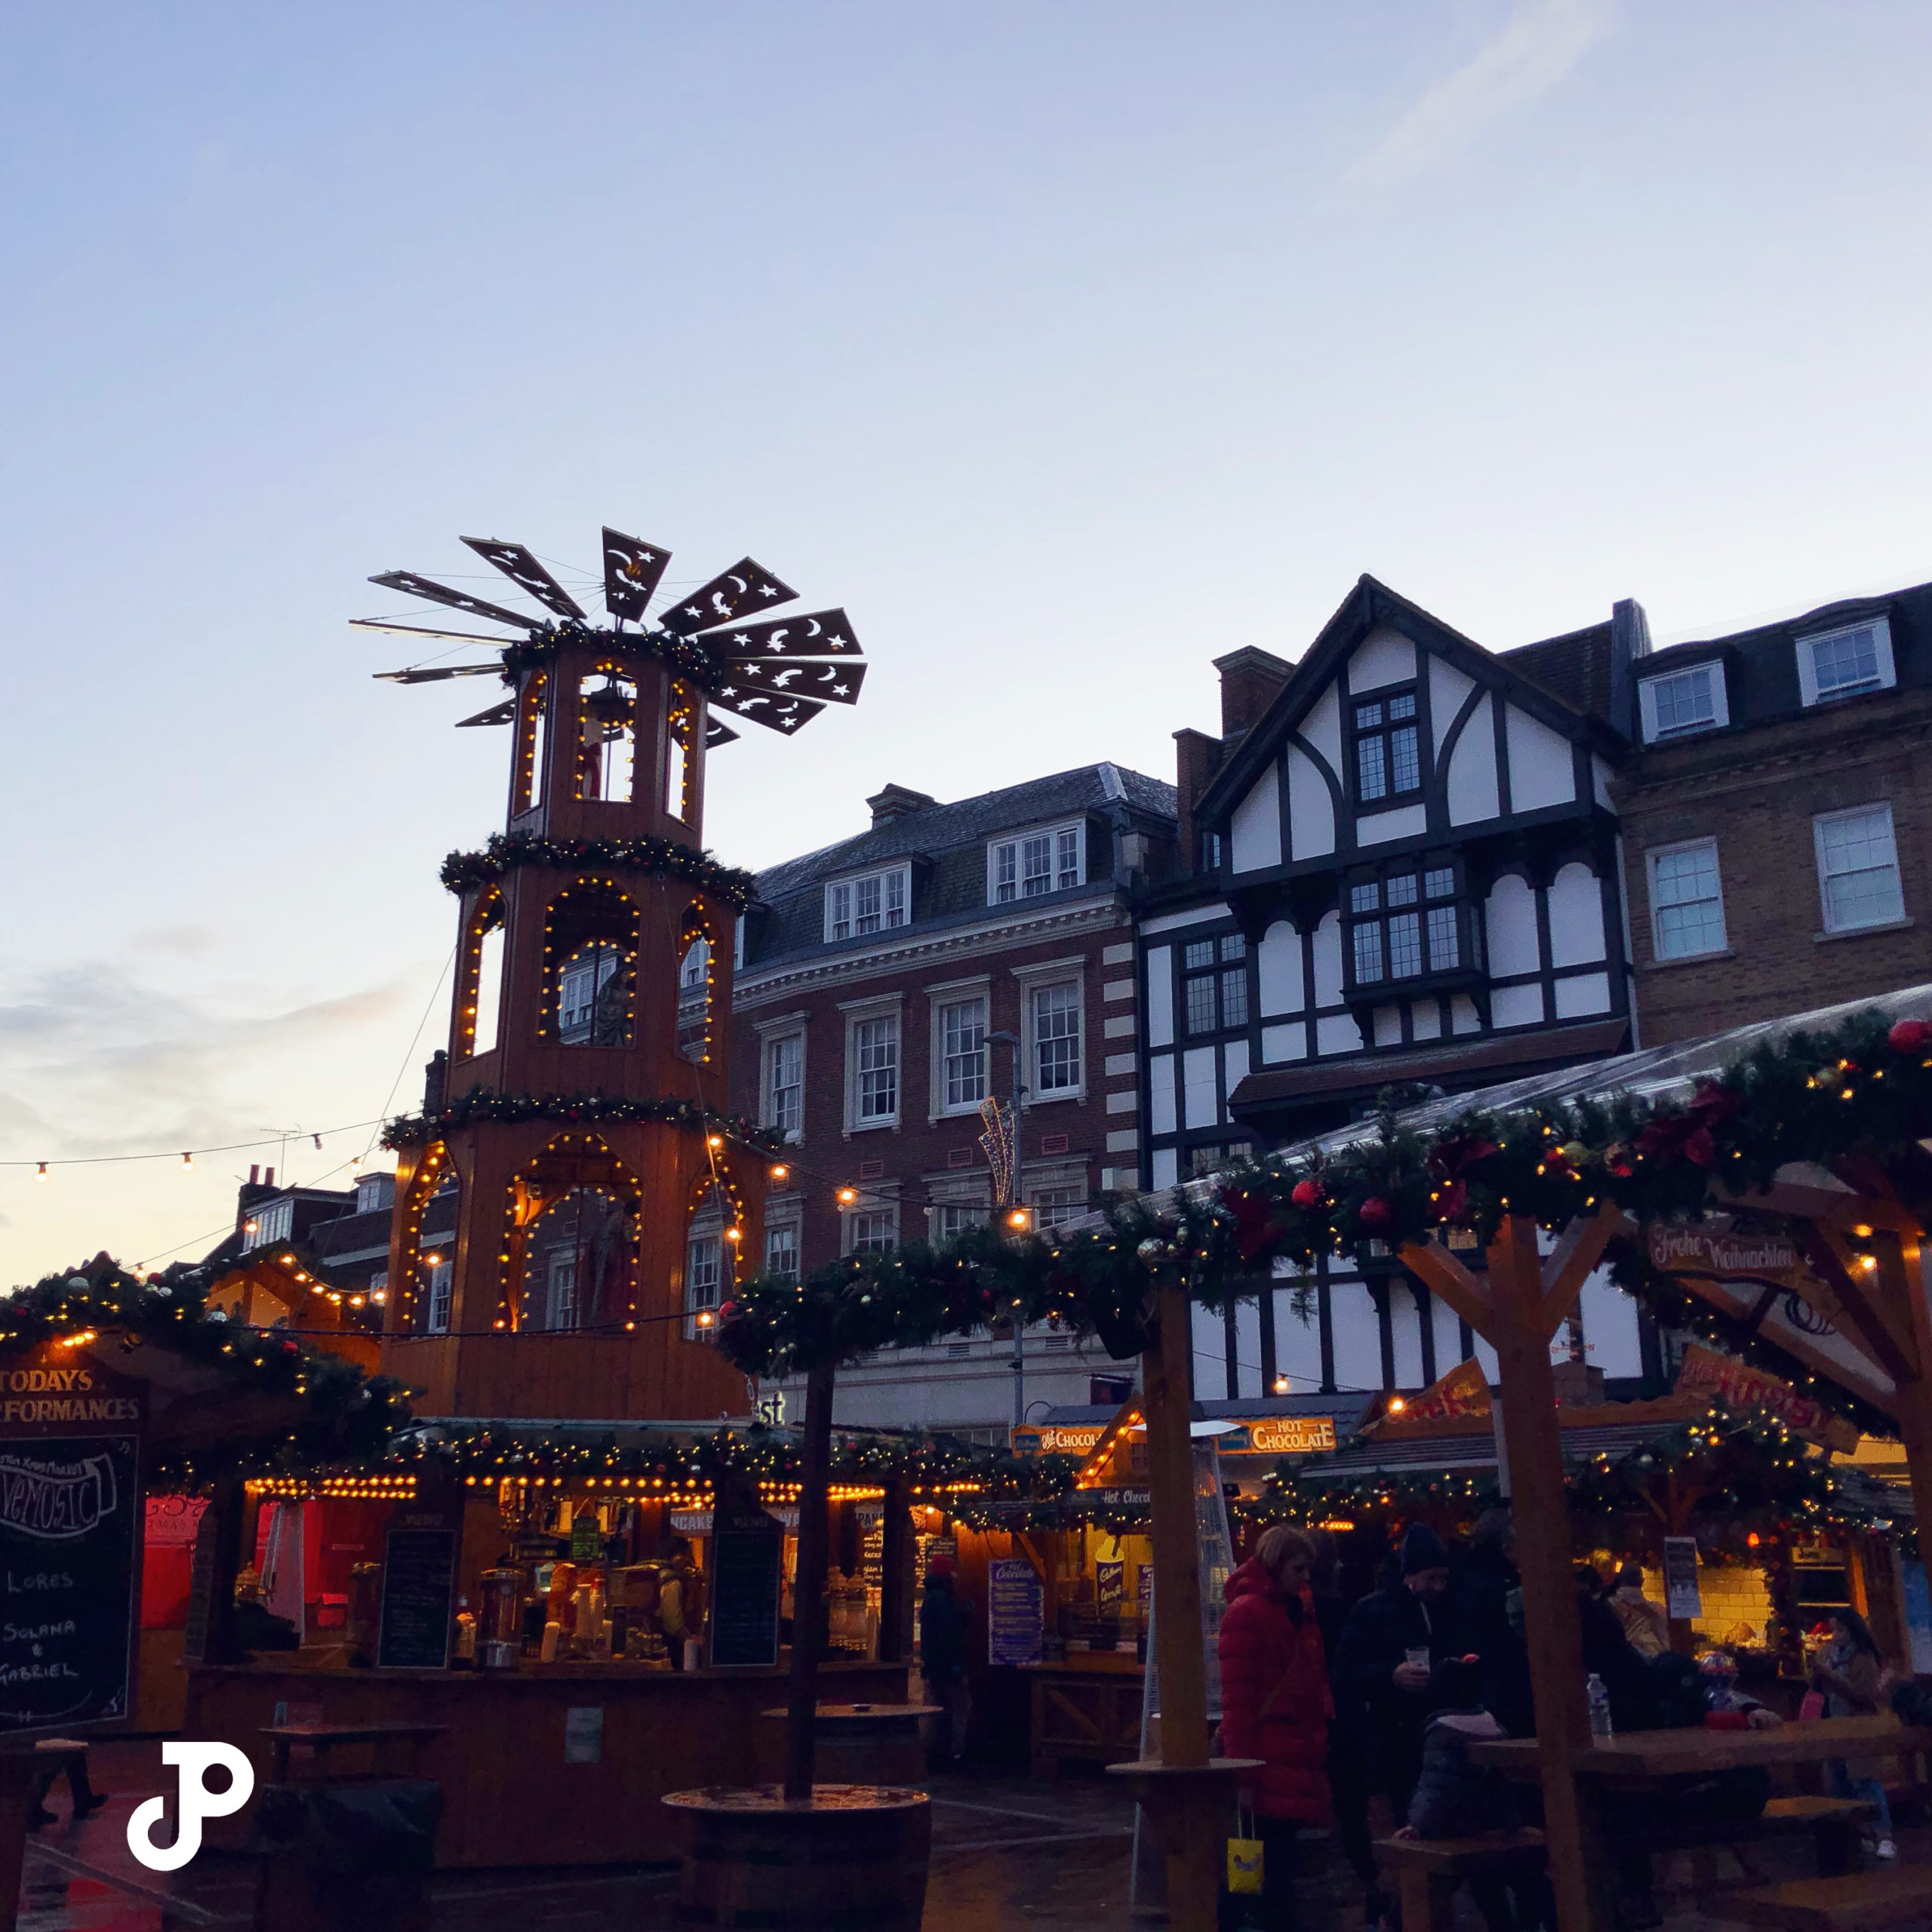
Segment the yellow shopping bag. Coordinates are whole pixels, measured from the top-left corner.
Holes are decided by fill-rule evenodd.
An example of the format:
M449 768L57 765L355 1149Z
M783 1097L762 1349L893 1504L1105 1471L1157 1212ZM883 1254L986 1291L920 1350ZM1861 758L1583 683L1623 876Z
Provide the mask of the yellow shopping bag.
M1237 1812L1236 1834L1227 1841L1227 1890L1232 1894L1260 1895L1263 1886L1263 1842L1254 1835L1255 1828L1251 1813L1243 1807Z

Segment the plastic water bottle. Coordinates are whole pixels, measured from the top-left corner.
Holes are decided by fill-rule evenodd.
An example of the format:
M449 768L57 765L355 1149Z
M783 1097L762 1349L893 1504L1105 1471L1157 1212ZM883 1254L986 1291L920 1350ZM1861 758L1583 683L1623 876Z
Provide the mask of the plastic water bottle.
M1586 1696L1590 1732L1593 1739L1607 1739L1612 1737L1614 1730L1610 1700L1607 1689L1598 1673L1590 1672L1586 1682Z

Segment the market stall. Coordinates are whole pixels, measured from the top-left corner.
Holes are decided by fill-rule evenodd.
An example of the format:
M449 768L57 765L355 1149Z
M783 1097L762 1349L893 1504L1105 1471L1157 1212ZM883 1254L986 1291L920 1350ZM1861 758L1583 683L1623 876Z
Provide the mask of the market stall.
M277 1510L355 1506L374 1523L374 1559L352 1566L342 1625L304 1629L300 1644L191 1667L186 1725L192 1735L232 1741L267 1765L264 1729L275 1724L436 1725L444 1734L423 1746L418 1769L444 1785L447 1807L438 1857L446 1866L596 1862L671 1856L675 1823L654 1795L697 1785L749 1783L771 1772L761 1715L782 1700L792 1642L801 1498L793 1432L757 1427L476 1420L414 1426L359 1472L262 1481L251 1492L257 1541L242 1552L240 1588L269 1613ZM826 1703L903 1704L912 1647L913 1577L920 1550L945 1540L953 1509L1004 1481L1002 1460L932 1438L841 1432L826 1496L827 1637L820 1668ZM512 1798L537 1764L559 1767L540 1799Z

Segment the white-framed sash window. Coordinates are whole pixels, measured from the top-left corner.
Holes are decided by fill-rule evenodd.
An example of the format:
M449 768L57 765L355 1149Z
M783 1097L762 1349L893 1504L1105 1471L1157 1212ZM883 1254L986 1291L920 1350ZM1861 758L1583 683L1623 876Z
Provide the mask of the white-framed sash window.
M1647 854L1654 955L1660 961L1681 959L1721 952L1728 946L1716 840L1704 838L1651 851Z
M1838 933L1896 923L1903 919L1905 913L1891 807L1887 803L1820 816L1814 820L1823 923L1826 932Z
M802 1032L771 1037L763 1042L764 1063L763 1124L795 1142L802 1137L804 1048L804 1035Z
M1797 663L1802 702L1807 706L1893 687L1897 681L1887 619L1881 617L1796 640Z
M825 888L824 937L829 943L904 927L909 918L910 866L903 865L830 883Z
M1078 886L1084 879L1084 823L1078 820L994 840L988 846L988 904L1005 904Z

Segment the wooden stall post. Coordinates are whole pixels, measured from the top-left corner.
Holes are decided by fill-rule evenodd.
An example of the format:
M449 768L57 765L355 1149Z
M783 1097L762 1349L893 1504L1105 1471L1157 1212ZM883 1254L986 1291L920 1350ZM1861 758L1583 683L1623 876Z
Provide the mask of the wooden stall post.
M1605 1932L1613 1921L1604 1861L1586 1840L1589 1820L1580 1804L1571 1754L1589 1737L1580 1638L1549 1341L1573 1310L1583 1284L1623 1223L1608 1203L1593 1217L1573 1221L1546 1261L1539 1257L1537 1222L1529 1217L1509 1217L1487 1247L1487 1281L1479 1280L1438 1241L1404 1244L1399 1257L1497 1352L1503 1438L1508 1457L1545 1807L1550 1876L1561 1932Z
M1161 1762L1170 1767L1198 1767L1208 1764L1206 1694L1193 1474L1189 1310L1181 1290L1176 1285L1159 1291L1156 1337L1143 1358L1155 1596L1155 1630L1161 1721Z
M1191 1331L1188 1301L1177 1282L1157 1289L1154 1336L1143 1355L1143 1408L1146 1425L1155 1590L1155 1636L1159 1682L1160 1758L1107 1767L1131 1783L1167 1861L1168 1911L1174 1932L1212 1932L1217 1924L1220 1875L1236 1779L1257 1761L1210 1759L1192 1441Z
M1580 1929L1592 1923L1581 1816L1571 1754L1589 1734L1580 1638L1554 1380L1548 1347L1556 1324L1544 1321L1544 1292L1534 1220L1517 1217L1506 1223L1488 1251L1491 1287L1500 1318L1491 1340L1497 1351L1503 1424L1512 1472L1516 1552L1523 1594L1526 1641L1539 1746L1549 1869L1561 1926Z
M810 1801L812 1792L818 1664L826 1636L824 1604L829 1552L829 1495L834 1370L829 1363L812 1367L808 1372L806 1415L804 1420L792 1652L789 1675L783 1793L786 1803Z

